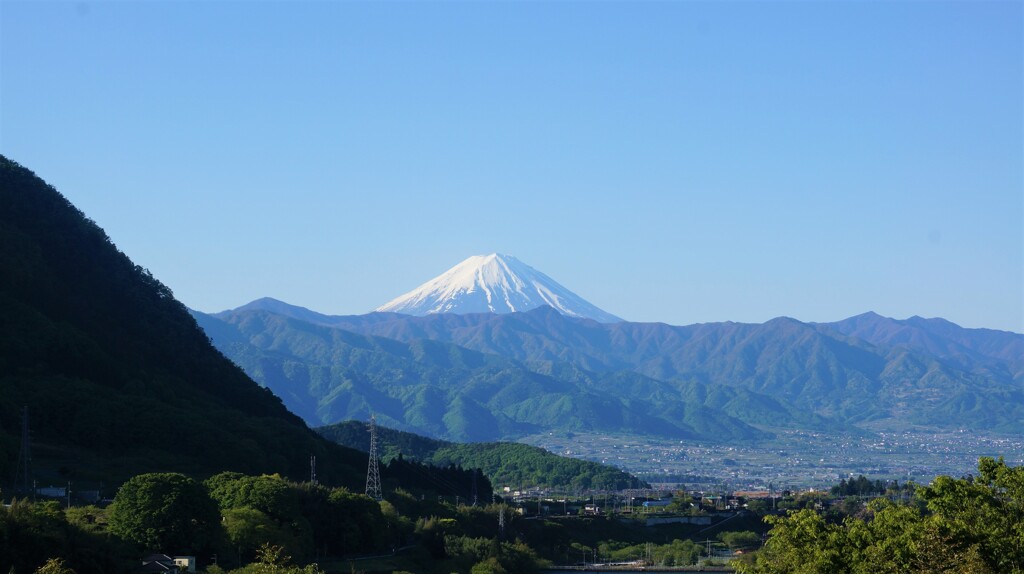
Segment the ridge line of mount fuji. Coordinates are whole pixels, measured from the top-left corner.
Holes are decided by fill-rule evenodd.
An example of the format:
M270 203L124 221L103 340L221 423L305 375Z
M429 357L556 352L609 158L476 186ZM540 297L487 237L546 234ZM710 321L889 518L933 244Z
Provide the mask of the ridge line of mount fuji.
M375 312L393 312L417 316L444 313L464 314L473 313L485 313L504 314L530 310L546 305L569 317L590 319L603 323L618 323L624 320L599 308L568 289L547 275L512 256L492 252L492 254L472 256L414 289L376 308Z

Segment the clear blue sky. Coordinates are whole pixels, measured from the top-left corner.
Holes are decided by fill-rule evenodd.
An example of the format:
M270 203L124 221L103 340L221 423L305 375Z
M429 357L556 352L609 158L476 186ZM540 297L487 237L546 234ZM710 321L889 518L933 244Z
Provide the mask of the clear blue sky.
M941 316L966 326L1024 331L1024 11L1022 2L710 2L592 3L114 2L70 3L1 1L0 6L0 152L36 171L103 227L124 252L150 270L191 307L214 312L266 295L332 314L364 313L473 255L497 251L515 255L609 312L631 320L681 324L730 320L756 323L782 314L806 321L831 321L870 310L892 317Z

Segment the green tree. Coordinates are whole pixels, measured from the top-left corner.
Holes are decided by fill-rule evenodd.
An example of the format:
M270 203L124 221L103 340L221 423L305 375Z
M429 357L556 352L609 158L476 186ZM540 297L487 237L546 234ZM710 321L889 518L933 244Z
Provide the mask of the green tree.
M477 563L471 569L471 574L506 574L507 570L502 565L497 558L491 557Z
M300 515L298 492L286 481L278 475L248 476L232 472L224 472L210 478L204 483L209 490L211 496L223 509L246 507L257 509L274 519L284 522L292 521Z
M839 526L827 524L823 518L811 509L804 509L785 516L769 516L764 520L772 525L770 536L757 561L755 572L767 574L778 574L789 573L798 574L829 573L840 574L847 571L845 531Z
M216 504L201 484L181 474L173 473L150 473L136 476L129 480L119 489L109 513L110 532L144 549L168 553L193 554L207 554L221 538L220 515Z
M895 504L885 499L874 499L863 511L839 524L830 524L809 508L782 517L766 517L773 526L768 541L754 563L736 563L738 571L752 573L785 573L818 572L864 574L879 574L913 572L924 574L951 572L979 574L1000 573L1024 574L1024 467L1009 468L1002 459L981 458L979 462L979 476L957 479L939 476L931 485L917 490L918 500L910 504Z
M931 485L920 490L919 495L926 501L928 510L936 516L941 532L945 533L968 553L976 545L976 551L993 570L1000 572L1024 572L1024 467L1008 467L1002 459L984 457L979 460L979 476L958 480L947 477L938 477Z
M284 548L271 544L264 544L256 551L256 561L243 568L232 571L232 574L324 574L317 564L310 564L304 567L299 567L291 563L291 557L286 554Z
M57 558L50 558L41 566L35 570L35 574L76 574L74 570L66 566L63 559Z
M267 544L274 545L280 548L285 552L294 553L296 542L292 536L281 528L279 524L264 513L254 508L243 507L224 510L222 523L232 549L236 553L240 563L244 563L254 557L258 549Z
M718 539L725 543L730 549L747 548L752 548L760 545L761 539L757 533L750 531L737 532L731 531L718 533Z

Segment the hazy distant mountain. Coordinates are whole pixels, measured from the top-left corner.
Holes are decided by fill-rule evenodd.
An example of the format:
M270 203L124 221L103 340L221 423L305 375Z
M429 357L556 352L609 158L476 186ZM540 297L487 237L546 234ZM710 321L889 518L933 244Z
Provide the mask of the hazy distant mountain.
M470 257L444 273L409 292L377 308L377 312L391 312L419 316L442 313L464 314L469 313L494 313L501 314L527 311L546 305L569 317L586 318L605 323L614 323L622 320L598 308L564 287L546 275L509 255L491 254Z
M290 409L315 426L353 419L366 419L373 412L382 424L438 438L484 441L521 436L544 430L623 432L685 438L742 440L767 436L718 407L735 398L738 405L750 400L735 393L710 393L689 384L691 398L683 398L679 389L631 372L594 374L567 364L544 362L529 364L498 355L482 353L447 343L420 339L406 342L370 336L252 308L242 311L221 313L216 316L193 312L219 349L284 400ZM805 417L798 414L790 416L781 405L771 405L781 423Z
M995 369L994 376L1007 376L1024 383L1024 336L1011 332L987 329L967 329L941 318L928 319L915 316L905 320L892 319L873 313L866 313L845 320L825 325L843 334L858 338L878 346L906 348L918 352L926 353L955 364L964 369L985 373Z
M813 324L782 317L762 324L717 323L683 326L648 323L603 324L564 316L546 306L528 312L507 314L436 314L419 317L384 313L343 317L316 316L318 325L411 344L429 340L513 360L535 373L550 373L560 380L572 380L571 372L583 373L587 392L657 405L657 417L672 419L670 409L710 409L753 425L820 427L881 421L897 426L915 424L1024 433L1024 399L1016 350L1024 341L1024 335L995 331L963 329L942 320L894 320L868 315L833 324Z
M273 298L267 297L263 297L240 307L230 310L222 312L222 314L227 314L247 311L252 310L260 310L269 311L275 314L294 318L313 323L319 323L323 321L330 321L330 316L324 315L313 311L303 307L295 306Z

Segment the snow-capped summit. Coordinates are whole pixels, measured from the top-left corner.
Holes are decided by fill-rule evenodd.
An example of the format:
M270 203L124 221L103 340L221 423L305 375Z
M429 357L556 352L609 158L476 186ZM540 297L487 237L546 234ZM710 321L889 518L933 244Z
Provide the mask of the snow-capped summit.
M419 316L436 313L506 313L527 311L547 304L566 316L587 318L606 323L621 322L621 319L598 308L562 286L549 277L511 256L497 253L470 257L444 273L413 290L377 308L377 312L393 312Z

